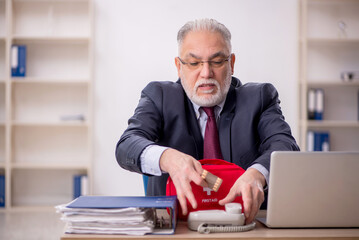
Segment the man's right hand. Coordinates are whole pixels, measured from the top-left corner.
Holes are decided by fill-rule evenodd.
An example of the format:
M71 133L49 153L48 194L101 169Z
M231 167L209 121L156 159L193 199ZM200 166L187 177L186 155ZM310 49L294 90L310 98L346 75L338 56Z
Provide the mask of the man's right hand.
M160 160L160 166L161 170L167 172L171 177L176 189L178 199L181 206L183 215L187 215L187 208L186 197L194 209L198 208L197 207L197 203L193 194L192 189L190 183L192 181L196 184L205 187L207 186L206 182L201 178L201 175L203 170L200 162L195 159L191 156L183 153L174 149L168 148L162 153Z

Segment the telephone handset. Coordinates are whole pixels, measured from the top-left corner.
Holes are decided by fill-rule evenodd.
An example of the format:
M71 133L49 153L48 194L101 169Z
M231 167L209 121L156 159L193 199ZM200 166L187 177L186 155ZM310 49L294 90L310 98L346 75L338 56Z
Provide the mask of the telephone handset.
M242 212L242 207L240 203L229 203L225 205L225 210L206 210L191 212L188 217L188 225L189 229L202 233L219 232L236 232L247 231L251 230L255 228L255 222L248 225L244 225L245 220L245 216Z

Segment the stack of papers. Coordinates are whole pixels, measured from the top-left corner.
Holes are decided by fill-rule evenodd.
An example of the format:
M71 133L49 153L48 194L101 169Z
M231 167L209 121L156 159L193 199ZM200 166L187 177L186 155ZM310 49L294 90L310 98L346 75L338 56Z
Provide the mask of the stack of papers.
M155 208L136 208L132 207L112 209L76 208L70 208L65 205L56 206L57 212L62 214L61 220L62 220L66 223L65 232L68 233L95 234L117 234L140 235L144 235L148 233L152 233L155 226Z
M61 218L66 224L65 233L96 234L121 234L134 235L157 234L174 234L176 223L176 213L177 201L175 196L142 197L106 196L80 196L73 201L67 204L56 206L57 213L61 213Z

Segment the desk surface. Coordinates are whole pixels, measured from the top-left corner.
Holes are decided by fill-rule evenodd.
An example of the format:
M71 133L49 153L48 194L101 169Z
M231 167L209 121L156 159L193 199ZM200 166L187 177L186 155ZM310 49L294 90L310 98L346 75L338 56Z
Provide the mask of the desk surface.
M290 239L304 239L302 238L313 239L317 238L326 239L342 238L349 239L359 239L359 228L347 229L270 229L258 221L256 227L253 231L234 233L220 233L202 234L189 230L186 222L179 222L177 225L176 231L174 235L151 235L139 236L117 235L99 235L65 234L60 238L63 240L80 240L95 239L99 240L104 239L154 239L174 239L178 240L185 239L198 239L196 240L205 239L236 239L240 238L263 239L274 239L281 238L281 240Z

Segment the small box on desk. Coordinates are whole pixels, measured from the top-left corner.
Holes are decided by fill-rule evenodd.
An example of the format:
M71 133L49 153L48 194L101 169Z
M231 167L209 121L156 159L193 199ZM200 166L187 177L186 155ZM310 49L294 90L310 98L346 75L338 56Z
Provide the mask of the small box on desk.
M122 234L133 235L156 234L174 234L177 222L177 196L155 196L151 197L133 196L81 196L70 203L66 205L61 205L56 207L58 212L62 213L62 219L67 225L65 229L65 233L96 234Z

